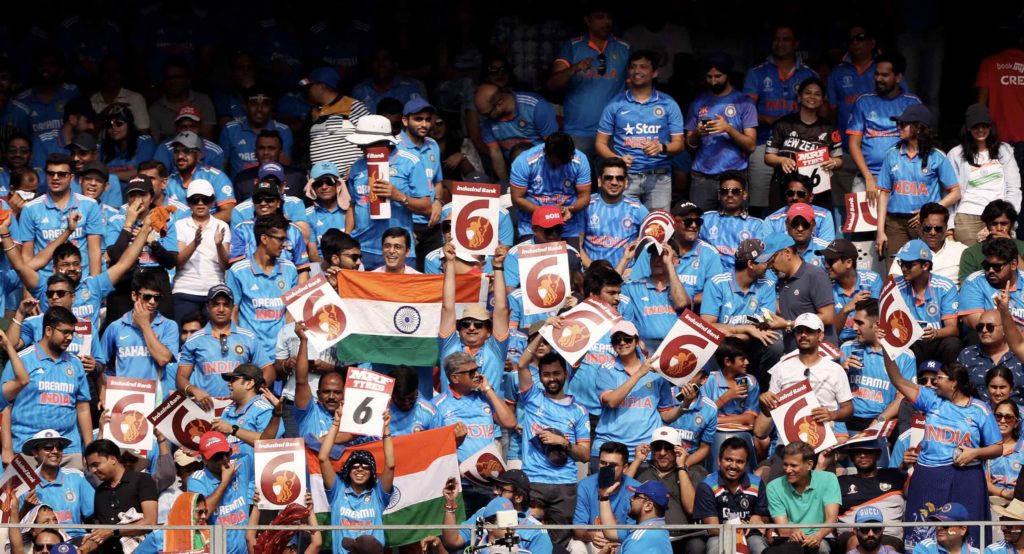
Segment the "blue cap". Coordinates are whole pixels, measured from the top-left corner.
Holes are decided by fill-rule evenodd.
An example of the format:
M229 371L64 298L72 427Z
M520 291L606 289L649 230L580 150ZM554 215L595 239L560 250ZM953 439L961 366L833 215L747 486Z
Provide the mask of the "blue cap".
M335 163L328 161L323 161L315 164L311 169L311 178L315 180L321 177L328 175L335 177L340 177L340 174Z
M928 261L932 261L932 252L926 243L919 239L914 239L905 244L896 254L896 258L901 261L910 262L919 260Z
M340 80L340 76L334 68L325 66L317 68L306 78L299 81L300 86L308 86L317 83L323 84L333 89L337 89Z
M278 181L283 183L285 181L285 177L283 168L280 164L273 162L268 162L259 167L257 178L261 180L267 177L272 176L278 179Z
M879 508L872 506L867 506L857 510L855 514L855 523L859 524L862 523L876 522L880 523L885 521L883 515Z
M945 522L953 522L968 521L970 517L966 508L960 503L952 502L954 503L948 503L940 507L928 517L928 520L935 520Z
M796 244L794 239L788 233L770 233L764 240L764 251L753 260L757 263L766 263L769 259L780 251Z
M430 104L427 100L421 97L416 97L405 103L403 110L403 116L407 116L425 111L436 113L437 111L435 107Z
M918 366L917 372L919 373L928 371L937 373L943 369L943 365L939 361L933 360L928 360L921 362Z
M515 509L512 503L507 498L501 497L494 497L484 508L482 517L487 518L494 517L498 512L503 511L510 510L514 511Z
M638 494L644 495L661 508L664 509L668 506L669 499L669 495L668 491L660 481L653 480L649 480L637 487L628 487L628 491Z

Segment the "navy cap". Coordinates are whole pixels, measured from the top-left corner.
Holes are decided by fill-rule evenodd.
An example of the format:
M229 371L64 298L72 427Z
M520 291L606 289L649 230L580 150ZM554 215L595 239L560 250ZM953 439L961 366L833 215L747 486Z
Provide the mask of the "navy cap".
M970 517L966 508L961 503L951 502L940 507L928 517L928 520L935 520L945 522L955 522L968 521Z
M268 196L274 198L281 199L281 192L279 186L269 181L259 181L256 185L252 194L252 199L255 204L257 198Z
M325 66L317 68L306 78L301 80L299 84L303 86L308 86L317 83L323 84L333 89L337 89L340 80L340 76L334 68Z
M270 176L277 178L279 182L285 182L285 176L283 168L280 164L273 162L269 162L260 166L257 177L260 180Z
M436 108L430 104L427 100L421 97L416 97L405 103L403 110L403 116L407 116L426 111L433 113L437 113Z
M230 288L225 284L219 283L208 289L207 302L211 302L218 296L223 295L233 302L233 294Z
M76 148L83 151L88 152L95 151L97 147L97 144L94 136L90 133L79 133L73 137L72 141L67 144L66 149Z
M918 366L917 373L919 374L923 372L933 372L937 373L943 369L943 365L939 361L933 360L927 360L922 362Z
M922 104L912 104L904 109L903 113L897 116L891 116L890 120L900 123L922 123L931 126L932 116L929 109Z
M654 480L649 480L637 487L628 487L629 491L634 493L643 495L647 497L662 509L667 508L670 497L668 491L661 482Z

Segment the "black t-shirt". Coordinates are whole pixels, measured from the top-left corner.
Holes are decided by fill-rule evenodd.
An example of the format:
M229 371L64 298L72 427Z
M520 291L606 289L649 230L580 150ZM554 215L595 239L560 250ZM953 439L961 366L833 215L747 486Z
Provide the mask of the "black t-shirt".
M139 515L143 513L142 502L149 501L158 502L158 492L154 479L148 474L126 469L121 481L112 489L108 483L101 483L96 489L94 499L94 513L91 522L99 524L120 524L120 514L134 508ZM121 552L120 541L112 538L101 545L99 552L116 554Z
M841 137L839 132L834 125L825 120L820 119L809 125L804 123L800 118L799 113L792 113L778 119L772 127L772 133L765 145L765 152L795 159L798 152L809 152L825 148L830 157L838 157L842 156ZM773 178L776 182L781 182L781 169L776 168Z
M874 478L867 478L856 475L845 475L838 477L840 487L842 495L842 502L840 513L846 513L855 507L873 503L881 497L896 492L902 491L906 476L903 472L895 468L881 468Z

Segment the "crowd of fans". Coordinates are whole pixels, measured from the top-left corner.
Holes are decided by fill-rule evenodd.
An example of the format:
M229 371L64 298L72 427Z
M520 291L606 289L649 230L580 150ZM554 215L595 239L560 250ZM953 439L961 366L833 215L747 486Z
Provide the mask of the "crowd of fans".
M984 537L992 554L1024 549L1021 412L1024 401L1024 243L1020 226L1024 134L1024 25L1005 28L1006 49L984 60L976 75L977 103L941 115L962 128L957 137L938 136L936 81L867 23L846 26L841 61L801 49L800 30L789 22L771 27L771 56L744 72L729 53L692 49L686 28L663 18L638 22L619 37L612 7L597 2L576 13L577 31L543 17L508 16L486 26L467 2L451 7L457 31L436 46L437 64L408 28L385 46L374 46L365 22L317 23L303 41L285 20L266 19L258 30L280 41L254 40L229 56L227 82L199 91L218 52L184 23L199 14L175 4L153 7L151 33L133 39L104 17L71 17L51 34L33 32L33 56L0 59L0 295L4 308L0 457L7 468L19 457L36 469L42 484L0 507L11 522L74 526L5 531L11 552L199 552L210 547L205 530L142 530L138 525L334 524L346 527L331 534L228 531L228 552L379 552L390 546L378 526L394 492L394 437L451 426L460 462L496 443L507 467L488 488L468 481L440 483L448 525L461 510L488 523L484 540L536 554L718 553L725 543L716 531L667 531L664 524L777 523L793 527L747 530L738 539L749 552L974 552ZM434 367L389 366L318 351L285 309L281 294L321 274L335 286L339 270L443 275L443 304L436 326L440 354ZM111 376L154 380L160 401L176 390L209 411L220 398L229 404L193 453L159 435L147 451L122 450L101 432L112 413L101 401ZM608 305L621 319L573 366L548 344L540 330L563 325L560 312L525 314L520 245L566 242L573 287L567 309L586 299ZM260 512L253 468L256 440L300 436L321 465L306 500L278 513ZM500 183L504 189L495 256L457 256L452 239L451 183ZM652 369L652 356L685 309L725 336L711 360L689 385L676 386ZM396 379L381 437L356 436L339 430L347 367L373 368ZM804 426L828 425L841 445L819 453L807 442L780 442L771 414L782 390L806 379L819 403ZM924 335L894 360L882 346L879 298L889 276ZM455 309L457 275L489 274L491 301ZM878 220L872 232L844 232L849 193L861 193ZM447 530L412 547L430 552L459 551L472 543L470 531ZM669 214L674 228L664 241L640 241L644 219L657 209ZM541 524L642 524L636 531L539 530ZM366 151L387 148L389 176L374 177ZM891 436L841 444L890 420ZM390 203L390 219L371 217L374 201ZM358 446L381 440L382 460ZM349 454L339 473L332 464L341 446ZM962 522L995 520L1002 525L985 530ZM519 527L495 526L511 510ZM702 80L699 93L679 84Z

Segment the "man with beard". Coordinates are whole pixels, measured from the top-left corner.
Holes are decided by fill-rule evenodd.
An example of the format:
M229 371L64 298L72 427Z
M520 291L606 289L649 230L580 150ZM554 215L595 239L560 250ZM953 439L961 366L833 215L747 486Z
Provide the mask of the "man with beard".
M244 525L249 523L250 505L253 499L255 479L252 455L242 455L233 459L231 455L232 449L225 435L217 431L208 431L200 437L199 444L204 467L192 474L188 480L187 491L205 496L206 507L209 513L208 523L212 525ZM245 530L230 530L226 532L227 546L226 551L232 554L244 554L246 550Z
M211 211L215 217L227 223L231 222L231 212L237 201L234 195L231 180L219 169L199 163L203 145L202 139L195 133L191 132L178 133L171 142L174 166L177 172L171 176L167 184L166 194L169 198L182 202L188 198L186 192L191 181L200 179L208 181L213 185L215 196L215 204Z
M252 364L245 363L237 366L229 373L221 374L222 379L228 383L232 403L223 411L220 418L214 418L211 422L212 429L229 436L228 442L231 446L232 457L252 457L254 453L254 444L256 440L280 437L283 431L279 426L277 434L272 431L265 433L272 418L282 418L281 407L271 403L268 399L273 397L267 391L262 369Z
M1018 212L1011 203L1001 200L994 200L987 205L980 216L985 227L983 233L987 234L986 238L967 248L961 256L958 283L964 283L969 275L983 268L981 264L984 259L982 248L985 241L997 238L1009 238L1014 240L1019 254L1024 257L1024 241L1015 239L1015 230Z
M692 304L675 270L676 264L676 256L674 250L669 246L647 240L642 242L647 245L645 249L650 259L650 276L646 278L627 282L622 288L621 294L629 299L620 311L622 317L634 323L639 331L644 343L651 352L655 351L668 334L681 313Z
M946 207L934 202L930 202L922 205L919 215L920 219L919 238L932 250L932 273L948 278L959 286L962 281L970 272L961 276L961 261L968 247L962 243L947 237L950 212ZM894 261L889 271L890 275L899 275L901 271L898 261ZM980 269L980 259L979 264L974 270ZM976 250L980 255L980 247Z
M1010 311L1019 325L1024 318L1024 274L1019 269L1019 259L1016 246L1011 238L1000 238L988 239L982 243L982 252L985 258L982 264L982 270L974 272L963 282L960 292L959 314L962 322L973 328L978 322L983 311L997 307L993 299L996 294L1004 290L1008 292Z
M887 151L900 140L895 117L901 115L906 107L921 102L917 97L901 90L901 84L906 65L906 59L898 53L884 53L875 58L875 93L862 95L855 100L845 131L849 138L848 146L859 175L854 178L853 191L866 191L869 202L874 202L878 194L876 179L880 171Z
M644 205L634 198L623 195L628 182L628 167L621 157L612 157L602 160L598 174L598 191L592 194L588 205L580 216L583 228L580 240L582 247L582 255L585 265L589 266L591 261L605 259L614 266L618 265L628 244L636 239L641 231L641 226L649 211Z
M291 160L292 144L292 133L290 127L273 120L273 96L268 87L258 84L249 88L245 93L245 107L246 117L229 122L222 129L219 142L227 162L229 175L235 176L245 169L259 165L256 154L257 138L263 130L272 130L278 132L283 142L283 163L287 163Z
M528 364L520 363L518 368L519 386L519 404L522 409L523 418L519 423L522 428L522 467L531 484L531 499L543 503L546 517L553 524L570 525L576 502L576 462L590 462L590 427L586 409L565 393L564 386L569 376L565 360L556 352L550 352L539 360L539 383L535 381ZM566 546L571 536L569 530L551 530L552 543ZM528 346L523 356L534 356Z
M184 104L178 111L174 122L175 128L175 135L186 132L199 133L202 116L198 107L190 104ZM200 158L205 165L220 169L224 168L224 151L216 142L203 138L202 142L203 146ZM156 147L153 160L161 162L168 168L174 168L173 149L173 136ZM140 121L136 117L136 122Z
M735 263L735 252L741 242L749 238L765 238L770 231L761 219L750 216L743 206L748 199L747 180L743 172L729 170L719 174L716 186L718 200L713 204L720 209L716 211L705 211L703 224L700 230L700 238L712 245L720 252L723 271L731 271ZM702 209L709 210L697 202L693 202ZM695 173L694 178L699 178Z
M416 369L408 366L398 366L390 374L395 380L390 405L392 416L391 429L395 436L407 435L421 431L438 428L443 426L437 411L429 401L422 398L419 392L419 381ZM456 436L464 432L456 428Z
M867 442L855 443L847 448L847 453L856 470L856 474L848 474L838 477L842 500L839 520L843 522L860 524L864 509L870 507L879 511L879 522L900 522L903 517L904 507L903 486L908 476L902 470L891 468L879 468L878 463L884 449L888 449L888 443L883 438ZM879 527L881 533L874 535L874 539L896 548L903 545L902 528L895 527L883 529ZM839 536L838 545L843 552L852 549L856 543L850 542L855 533L847 532ZM862 534L856 533L858 543Z
M783 464L785 475L768 483L766 495L773 523L812 525L822 523L837 523L841 499L841 495L836 475L830 472L813 470L817 456L810 445L801 441L795 441L786 445L783 451ZM779 536L772 546L765 550L765 554L792 552L792 547L787 544L791 542L799 545L804 553L813 552L827 553L831 551L825 540L833 531L829 528L802 527L776 529Z
M650 529L626 530L606 529L602 532L607 540L621 542L620 554L670 554L673 550L668 531L660 528L665 524L665 514L669 504L670 497L666 488L658 481L650 480L637 487L627 488L633 495L630 500L628 516L641 526L650 527ZM613 484L599 500L601 522L605 525L616 525L617 521L609 498L622 484L617 482Z
M573 525L609 524L614 525L616 521L624 525L632 524L636 521L630 513L631 503L628 489L640 486L640 483L624 472L628 462L628 447L624 444L612 441L604 444L600 448L598 466L602 468L611 468L614 484L620 486L600 488L598 484L599 473L593 473L579 482L577 486L577 501L573 519ZM569 551L573 554L594 554L618 541L617 537L611 539L607 538L602 530L586 530L577 528L572 531L574 540L570 542ZM600 506L610 500L611 509L615 517L609 521L603 514L604 509Z
M16 132L10 135L4 143L5 147L3 155L3 167L0 171L0 195L6 197L11 193L10 184L13 172L17 169L24 168L34 171L40 184L45 183L45 175L41 168L32 168L29 162L33 159L32 142L28 135Z
M33 86L17 96L16 100L29 108L33 136L39 136L48 131L60 129L65 106L73 99L79 96L79 88L74 84L63 82L64 74L63 62L59 53L51 49L42 49L35 55Z
M837 343L833 322L835 314L831 284L825 272L805 262L798 252L796 243L790 235L772 233L765 239L766 251L763 255L770 255L768 267L774 271L778 277L778 314L784 322L792 322L798 315L807 313L814 314L825 324L824 339L833 344ZM786 352L795 348L795 341L792 333L787 332L784 337L784 345ZM788 326L786 331L792 331L794 327Z
M430 191L431 207L431 214L413 213L414 234L420 258L418 266L422 266L422 259L442 243L437 224L440 220L444 194L440 147L430 135L437 110L424 99L416 97L409 100L404 106L402 112L402 122L403 130L399 133L397 148L411 152L419 158L419 168L424 171Z
M287 222L285 237L282 247L282 255L292 263L298 272L299 284L303 283L308 279L310 262L307 247L307 237L301 226L282 213L283 198L276 179L270 178L257 184L252 197L253 219L239 223L232 228L228 264L235 264L254 255L258 248L259 241L255 233L257 219L276 216Z
M71 183L71 190L77 193L83 193L81 181L84 177L85 166L93 162L97 162L99 158L96 141L91 133L81 133L76 135L66 148L72 160L72 170L74 174ZM101 197L95 200L105 205L116 208L123 204L123 200L120 181L116 174L109 174L107 181L108 185Z
M82 524L84 519L92 516L95 490L81 470L61 467L64 449L71 445L71 441L52 429L47 429L37 433L23 445L22 454L33 457L38 465L37 473L41 483L21 497L22 510L27 511L36 506L45 505L53 507L59 524ZM67 529L67 534L73 538L85 536L85 529Z
M518 155L512 163L510 182L511 199L519 214L518 232L521 238L528 238L532 232L530 223L532 215L540 206L554 206L560 211L565 227L564 233L566 242L574 247L579 247L579 237L586 224L576 215L585 210L590 201L591 179L591 169L586 155L575 148L571 137L559 132L546 137L543 144L534 146Z
M900 551L887 544L882 544L884 526L878 525L867 525L873 523L883 523L883 515L881 511L873 506L867 506L857 510L853 520L857 525L854 530L857 541L857 546L849 550L847 554L896 554Z
M304 323L298 322L294 324L294 333L298 340L298 349L295 359L294 407L293 412L299 436L320 439L329 431L335 413L342 405L344 393L344 374L332 369L328 373L317 375L316 398L314 402L310 379L310 362L308 337ZM335 440L339 444L350 442L354 437L351 433L339 432Z
M306 222L306 206L300 198L286 194L286 175L283 166L276 162L268 162L258 166L255 183L249 193L253 195L261 182L268 182L277 186L280 193L282 212L290 221L297 225L308 235L308 229ZM231 222L232 227L253 219L255 198L238 203L232 211Z
M746 441L738 437L730 437L723 442L718 455L718 471L708 476L696 488L692 519L699 520L705 525L718 525L724 522L737 521L748 524L764 523L769 519L769 513L765 485L757 475L746 471L751 453ZM759 554L768 546L760 530L755 529L746 534L745 541L750 554ZM706 552L718 553L721 538L717 529L710 529ZM681 479L682 486L692 488L692 483L687 479Z
M703 299L703 292L710 278L724 271L717 250L710 244L699 238L703 223L703 210L691 202L685 202L673 207L671 211L675 231L671 241L678 253L678 261L675 269L686 292L695 306L699 306Z
M793 239L795 243L794 247L796 252L806 263L819 269L826 270L824 258L818 252L828 247L828 241L815 236L816 228L816 219L814 210L811 205L804 203L797 203L787 207L786 226L786 231Z
M956 284L952 280L932 272L932 251L924 241L915 238L904 245L895 256L903 274L895 278L895 283L902 295L913 317L924 330L924 335L910 347L916 357L923 360L939 360L945 365L954 363L961 349L957 318L959 301Z

